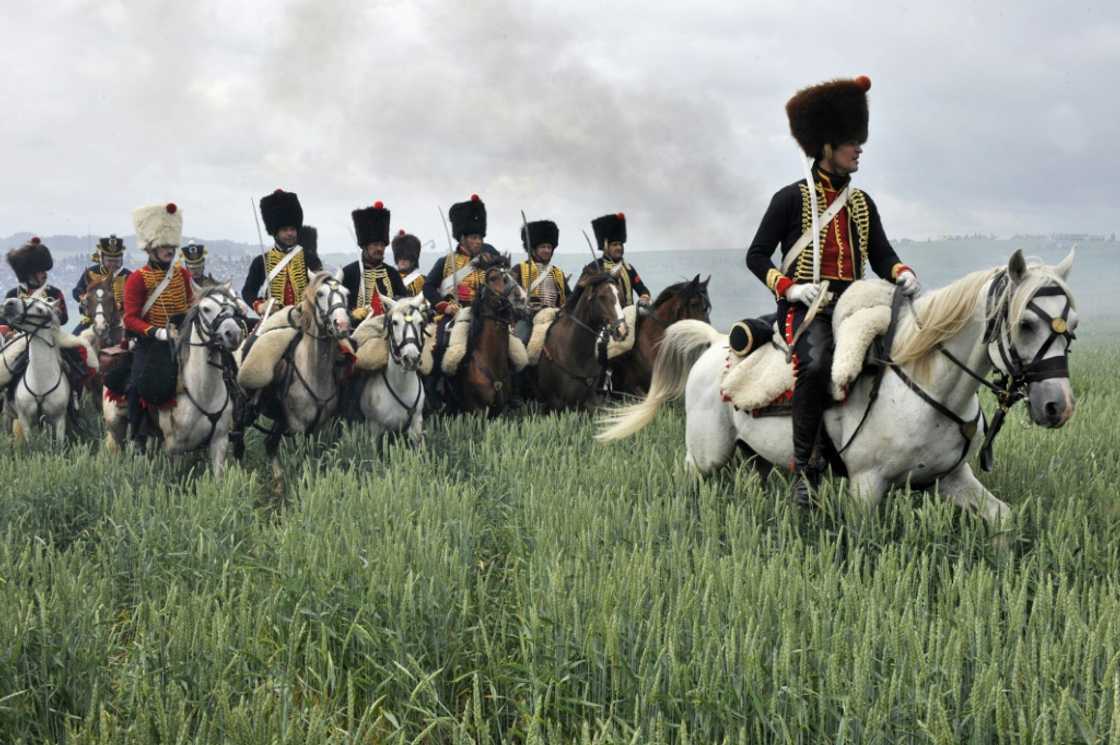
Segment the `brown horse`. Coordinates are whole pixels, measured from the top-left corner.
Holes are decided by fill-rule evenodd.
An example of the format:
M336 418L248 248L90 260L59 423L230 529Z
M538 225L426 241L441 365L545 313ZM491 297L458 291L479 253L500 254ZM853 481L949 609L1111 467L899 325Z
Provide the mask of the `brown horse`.
M454 378L451 382L458 410L466 413L484 411L494 416L504 409L512 393L512 372L509 357L510 325L519 317L528 313L528 300L525 292L511 275L509 256L496 256L483 259L480 267L485 273L485 278L472 303L466 356Z
M547 332L537 368L537 396L547 409L557 409L584 406L594 401L597 393L597 385L603 373L603 364L599 354L599 340L605 328L617 340L625 337L628 331L622 311L618 286L609 273L602 271L594 264L588 267L578 281L575 290Z
M649 388L653 365L660 344L668 327L675 322L686 319L709 321L711 305L707 289L710 277L701 282L699 273L692 280L671 285L661 292L655 300L648 315L638 315L635 345L631 351L611 361L612 391L634 395L644 395Z
M82 332L82 336L89 342L99 357L99 372L88 379L86 387L97 401L101 398L103 376L113 369L124 350L122 345L125 337L123 318L116 301L113 288L114 279L106 277L89 285L79 306L83 316L89 319L89 327Z

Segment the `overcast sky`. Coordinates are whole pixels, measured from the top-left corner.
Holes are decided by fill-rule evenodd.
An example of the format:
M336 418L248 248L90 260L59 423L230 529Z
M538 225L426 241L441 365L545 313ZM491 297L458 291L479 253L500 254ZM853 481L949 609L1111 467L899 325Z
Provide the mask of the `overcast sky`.
M502 250L517 250L521 210L560 224L562 250L585 250L580 230L606 211L628 213L630 249L732 248L747 244L773 191L801 176L798 151L789 135L783 104L799 87L837 76L870 75L870 138L856 179L878 202L889 236L917 237L974 232L1116 231L1120 153L1120 2L1095 2L787 2L542 2L538 0L367 0L70 2L5 3L0 60L4 115L0 120L0 233L131 233L131 208L153 202L176 201L190 236L257 241L249 200L280 187L300 193L308 222L320 228L322 252L349 250L349 210L381 199L393 211L393 230L404 227L447 248L437 210L478 192L490 208L489 240Z

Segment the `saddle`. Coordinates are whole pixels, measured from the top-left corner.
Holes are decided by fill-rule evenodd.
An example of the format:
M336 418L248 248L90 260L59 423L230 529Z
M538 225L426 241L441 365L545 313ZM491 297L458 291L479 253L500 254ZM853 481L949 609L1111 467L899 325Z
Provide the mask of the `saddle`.
M835 344L831 374L830 390L834 401L844 401L850 386L868 366L868 354L876 340L888 330L891 320L894 285L878 278L854 282L841 297L834 310L832 319ZM758 416L786 413L795 380L792 363L787 361L787 346L781 334L775 331L770 343L761 345L741 359L733 352L728 352L720 387L722 398L737 408ZM877 359L883 355L871 355Z
M471 315L471 307L464 307L457 313L449 329L445 329L446 345L440 367L443 375L454 376L467 354ZM529 361L525 345L511 332L508 338L509 359L514 371L519 372L527 366ZM430 359L427 354L427 344L422 359L422 372L424 363L434 358L435 349Z
M607 359L612 360L629 352L633 349L636 340L638 320L636 303L623 307L623 314L628 334L621 340L616 341L613 337L608 339L607 350Z

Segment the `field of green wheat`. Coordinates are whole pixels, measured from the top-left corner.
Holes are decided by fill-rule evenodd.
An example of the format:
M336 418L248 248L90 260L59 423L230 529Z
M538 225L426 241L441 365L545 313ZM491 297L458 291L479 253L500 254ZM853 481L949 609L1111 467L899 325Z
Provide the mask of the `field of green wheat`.
M1018 409L998 442L996 471L981 478L1015 510L1010 550L994 549L988 528L931 493L893 492L872 522L852 535L838 506L810 514L789 505L780 473L765 482L744 462L697 486L683 467L683 411L669 407L653 427L623 446L592 443L593 421L582 415L433 421L423 450L398 442L378 449L359 427L284 446L288 491L275 499L257 442L245 466L215 482L199 460L115 458L88 441L59 450L41 441L23 453L0 441L0 743L765 743L1060 743L1120 741L1120 519L1117 507L1120 347L1083 345L1072 360L1078 413L1060 432L1034 428Z

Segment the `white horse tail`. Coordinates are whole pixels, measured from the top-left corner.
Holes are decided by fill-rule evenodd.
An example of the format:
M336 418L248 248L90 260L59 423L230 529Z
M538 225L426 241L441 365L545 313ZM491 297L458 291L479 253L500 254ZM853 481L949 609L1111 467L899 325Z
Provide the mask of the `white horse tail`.
M697 320L680 320L669 326L662 341L654 364L649 392L642 401L616 409L611 413L600 418L599 422L602 428L596 436L597 441L610 442L632 436L652 422L662 404L676 399L683 395L690 370L700 356L714 344L726 341L727 337L705 322Z

